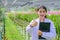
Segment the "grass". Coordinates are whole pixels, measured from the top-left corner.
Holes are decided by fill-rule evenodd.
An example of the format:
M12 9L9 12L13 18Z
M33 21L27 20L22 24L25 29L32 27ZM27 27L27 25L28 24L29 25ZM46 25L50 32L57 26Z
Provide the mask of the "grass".
M5 34L7 39L10 40L24 40L24 38L22 34L20 34L20 33L17 28L17 27L11 19L8 18L10 17L6 17L5 24L5 26L6 34Z
M20 26L24 29L22 30L25 30L27 25L29 24L32 19L35 19L39 16L35 14L15 14L17 15L12 14L8 14L6 20L6 37L10 39L7 40L21 40L19 39L24 40L25 39L22 35L22 33L21 35L19 31L16 26L16 25ZM54 23L56 30L57 36L58 36L59 34L60 35L60 30L59 26L60 28L59 24L60 26L60 17L59 19L60 15L56 15L52 14L53 15L48 16L50 15L47 15L47 18L52 20ZM59 35L59 38L57 37L57 38L57 40L60 38L60 37Z

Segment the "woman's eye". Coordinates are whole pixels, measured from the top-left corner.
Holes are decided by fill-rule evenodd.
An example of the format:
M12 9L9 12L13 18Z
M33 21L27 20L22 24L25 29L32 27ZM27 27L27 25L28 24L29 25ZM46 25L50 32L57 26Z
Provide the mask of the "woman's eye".
M42 12L45 13L45 11Z
M40 11L40 13L45 13L45 11Z
M41 10L40 13L42 12Z

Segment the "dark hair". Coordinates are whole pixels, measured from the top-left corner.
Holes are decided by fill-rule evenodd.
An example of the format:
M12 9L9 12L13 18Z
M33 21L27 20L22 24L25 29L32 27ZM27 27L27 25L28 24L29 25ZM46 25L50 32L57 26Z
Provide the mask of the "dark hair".
M46 9L45 10L47 13L47 8L44 6L40 6L40 7L35 10L38 11L39 11L40 8ZM47 18L47 16L44 17Z

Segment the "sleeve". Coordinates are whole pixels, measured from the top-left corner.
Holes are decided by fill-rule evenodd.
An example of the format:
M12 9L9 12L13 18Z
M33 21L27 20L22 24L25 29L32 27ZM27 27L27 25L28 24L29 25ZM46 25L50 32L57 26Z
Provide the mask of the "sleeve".
M31 27L30 26L33 21L33 19L28 26L26 28L26 32L30 34L32 33L33 28Z
M42 32L42 37L53 38L57 37L56 36L56 32L53 22L51 22L50 28L50 32Z

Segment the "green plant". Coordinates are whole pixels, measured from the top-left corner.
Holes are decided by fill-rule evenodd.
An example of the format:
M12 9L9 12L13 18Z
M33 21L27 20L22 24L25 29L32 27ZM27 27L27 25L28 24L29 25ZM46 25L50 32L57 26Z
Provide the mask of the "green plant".
M12 20L8 17L6 17L5 24L5 35L7 39L7 40L24 40L25 39L22 34L18 31L17 27ZM22 39L22 38L23 38L24 39Z
M25 30L27 25L34 19L38 18L38 15L33 13L31 14L17 14L17 15L13 17L14 14L11 14L11 16L8 16L11 21L12 19L12 23L13 21L15 25L18 25L22 27L23 29L24 30ZM53 15L48 16L50 15L47 15L47 18L53 21L55 26L57 35L59 34L60 36L60 27L59 29L60 25L59 27L60 23L60 17L59 19L60 15L56 15L52 14ZM14 19L15 17L15 21ZM17 30L17 29L16 28L16 30Z

